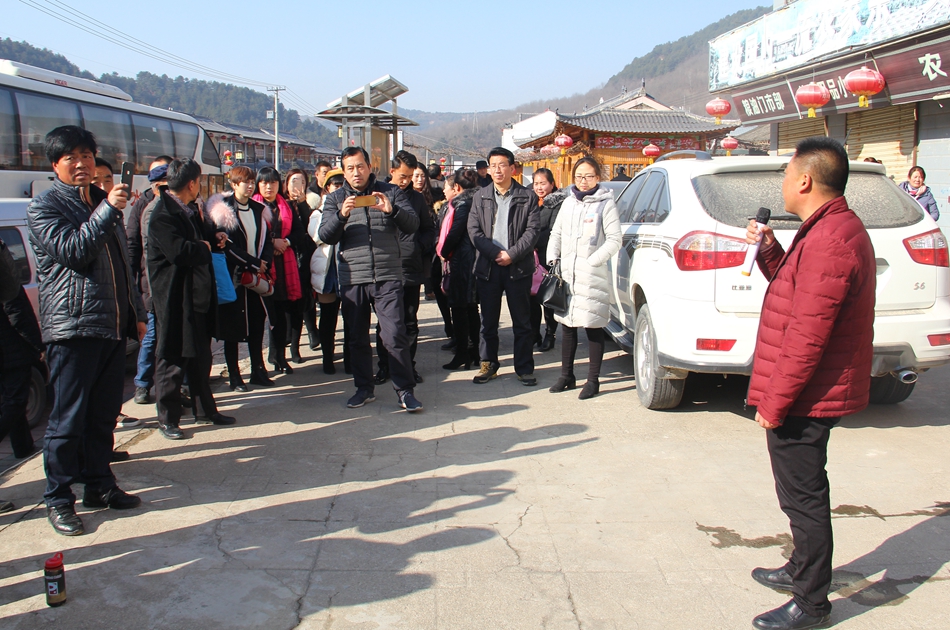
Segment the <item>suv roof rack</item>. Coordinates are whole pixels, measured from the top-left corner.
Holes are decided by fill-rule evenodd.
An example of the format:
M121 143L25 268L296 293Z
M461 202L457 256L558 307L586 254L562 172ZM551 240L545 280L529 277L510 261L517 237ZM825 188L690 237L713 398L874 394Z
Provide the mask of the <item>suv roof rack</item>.
M712 160L712 155L706 151L696 150L678 150L660 156L653 162L656 163L670 159L681 159L691 157L697 160Z

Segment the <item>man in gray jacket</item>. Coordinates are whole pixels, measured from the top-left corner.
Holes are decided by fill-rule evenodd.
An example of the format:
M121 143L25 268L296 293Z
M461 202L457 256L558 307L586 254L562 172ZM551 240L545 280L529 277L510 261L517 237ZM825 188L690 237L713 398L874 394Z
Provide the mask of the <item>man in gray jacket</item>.
M139 506L140 499L119 489L110 467L116 419L122 406L126 337L144 336L146 316L129 268L122 211L128 202L128 186L117 185L108 194L91 184L95 171L96 140L90 132L74 125L53 129L45 138L45 151L56 176L53 187L32 200L27 213L30 238L37 262L42 339L47 345L47 356L54 399L44 442L47 516L55 531L66 536L84 534L83 523L76 513L71 485L81 479L85 485L83 503L86 508L130 509ZM80 463L80 448L83 452L84 465Z
M395 186L378 181L371 171L368 153L362 147L348 147L342 151L341 160L345 181L344 186L326 197L318 236L325 243L338 246L338 271L342 294L342 312L347 326L356 393L347 402L348 407L357 408L376 399L369 328L371 311L374 307L380 327L380 337L389 354L390 375L401 406L410 412L422 411L422 405L413 395L415 384L410 353L410 343L404 319L401 235L415 233L421 222L404 192Z

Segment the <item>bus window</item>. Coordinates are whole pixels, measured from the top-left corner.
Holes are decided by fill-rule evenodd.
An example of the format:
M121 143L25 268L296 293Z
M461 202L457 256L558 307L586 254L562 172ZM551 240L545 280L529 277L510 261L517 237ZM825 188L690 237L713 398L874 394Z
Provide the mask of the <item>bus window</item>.
M0 89L0 169L16 168L18 164L17 153L16 130L15 110L10 92Z
M175 156L174 139L170 121L141 115L133 114L132 119L135 134L136 156L136 174L147 174L149 165L157 157L161 155Z
M176 122L172 122L176 150L175 157L180 158L189 158L194 159L198 140L198 127L192 124Z
M98 156L111 163L117 173L124 161L133 161L134 151L131 123L127 113L116 110L83 104L82 109L85 128L95 135L98 147Z
M46 160L44 144L46 134L55 128L66 125L81 126L78 104L72 102L25 93L17 92L16 97L20 120L21 145L23 153L23 167L28 170L50 170L52 165Z
M208 137L207 133L203 133L203 143L201 155L201 161L207 166L218 168L221 168L221 163L220 158L212 140Z

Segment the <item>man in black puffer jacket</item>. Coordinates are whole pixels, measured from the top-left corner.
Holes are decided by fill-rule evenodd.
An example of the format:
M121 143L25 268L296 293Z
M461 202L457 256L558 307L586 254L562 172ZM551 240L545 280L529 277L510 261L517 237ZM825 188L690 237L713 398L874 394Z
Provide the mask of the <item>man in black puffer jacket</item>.
M119 489L110 467L115 424L122 404L126 337L143 337L147 318L130 272L122 212L128 201L128 186L118 185L108 194L90 183L95 173L96 140L91 133L75 125L56 128L46 136L45 151L56 175L53 187L32 200L27 213L30 239L37 261L42 338L45 342L54 402L44 442L47 516L54 529L65 536L84 533L82 522L75 512L71 484L81 479L85 485L83 503L85 507L123 509L139 506L140 499ZM80 447L84 450L85 468L80 468Z
M403 313L403 274L401 233L414 234L418 229L420 220L406 196L398 187L377 181L370 170L368 153L360 147L347 147L341 154L345 185L326 197L318 236L325 243L338 246L337 262L344 320L350 334L349 341L356 393L347 403L349 408L356 408L375 400L369 325L371 310L374 305L381 328L382 341L390 354L390 372L401 406L411 412L419 411L423 408L413 394L415 383ZM375 197L375 205L357 206L357 199L364 199L369 196Z

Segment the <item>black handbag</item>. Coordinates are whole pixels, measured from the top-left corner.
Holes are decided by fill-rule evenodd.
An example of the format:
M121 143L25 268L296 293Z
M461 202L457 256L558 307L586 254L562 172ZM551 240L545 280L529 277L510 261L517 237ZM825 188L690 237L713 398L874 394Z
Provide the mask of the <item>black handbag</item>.
M556 314L563 315L567 313L569 293L567 284L561 276L560 263L558 259L545 274L538 290L537 297L544 307L551 309Z

